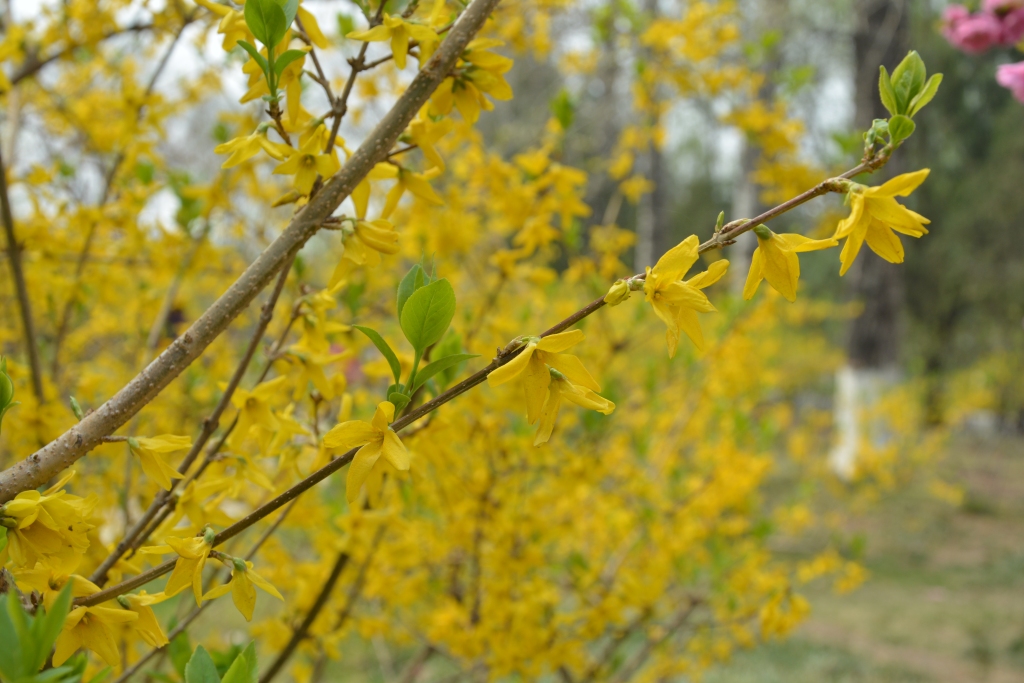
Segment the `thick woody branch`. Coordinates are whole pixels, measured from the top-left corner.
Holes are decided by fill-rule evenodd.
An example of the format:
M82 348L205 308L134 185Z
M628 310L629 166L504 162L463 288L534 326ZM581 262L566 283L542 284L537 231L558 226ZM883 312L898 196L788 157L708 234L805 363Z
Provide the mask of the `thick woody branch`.
M11 500L17 493L37 487L71 465L129 420L204 351L251 302L319 229L321 223L333 212L375 165L383 160L405 128L455 65L471 38L479 31L500 0L474 0L462 15L437 51L366 140L339 171L222 296L183 334L119 392L90 415L52 442L16 465L0 473L0 503Z
M351 462L359 448L353 448L330 462L216 535L214 546L223 543L295 499ZM736 222L735 227L721 231L730 238L716 237L700 246L701 253L733 244L732 238L817 197L840 189L839 180L851 178L861 173L878 169L888 160L886 155L880 162L876 158L861 164L835 179L827 180L793 199L768 211L753 219ZM488 365L429 401L406 413L392 423L391 428L397 433L452 400L484 382L491 373L517 356L525 348L517 339L501 350ZM139 587L171 571L176 560L170 560L137 576L99 592L76 600L76 604L89 606L98 604ZM564 331L603 307L606 303L600 297L539 335L545 337ZM632 279L643 280L646 274L637 274Z

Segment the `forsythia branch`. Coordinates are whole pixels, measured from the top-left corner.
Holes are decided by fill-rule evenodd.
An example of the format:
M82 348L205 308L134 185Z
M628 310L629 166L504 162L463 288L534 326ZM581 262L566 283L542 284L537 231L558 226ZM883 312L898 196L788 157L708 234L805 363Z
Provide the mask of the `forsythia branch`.
M0 473L0 504L13 499L19 492L38 487L85 455L105 437L123 425L156 396L212 343L319 229L321 225L377 163L381 162L424 103L448 75L469 43L501 0L474 0L466 9L438 49L392 108L342 168L228 289L193 325L113 397L65 433L24 460Z
M824 181L808 191L749 220L742 221L701 245L699 251L704 252L733 244L733 238L759 224L775 218L819 196L832 192L842 191L838 181L848 179L865 172L873 172L886 164L891 150L883 151L836 178ZM218 546L295 499L351 462L359 448L352 448L216 535L213 547ZM391 423L391 429L398 432L452 400L484 382L491 373L511 361L523 351L524 346L518 339L511 342L486 366L432 399L409 411ZM75 604L87 606L96 605L139 587L171 571L176 560L169 560L138 575L99 592L76 600ZM539 335L545 337L564 331L606 305L603 297L593 301ZM630 279L644 279L645 274L639 274Z

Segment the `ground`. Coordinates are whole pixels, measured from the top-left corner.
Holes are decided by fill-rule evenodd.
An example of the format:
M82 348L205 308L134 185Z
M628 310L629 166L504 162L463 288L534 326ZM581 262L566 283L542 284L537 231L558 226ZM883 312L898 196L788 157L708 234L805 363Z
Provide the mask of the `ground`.
M809 591L814 610L810 619L786 640L740 654L707 676L707 683L860 683L1007 683L1024 681L1024 438L962 436L952 439L943 468L946 480L956 483L965 493L963 505L953 506L929 495L923 485L892 497L851 523L867 535L866 563L872 578L855 592L841 596L831 594L826 587Z

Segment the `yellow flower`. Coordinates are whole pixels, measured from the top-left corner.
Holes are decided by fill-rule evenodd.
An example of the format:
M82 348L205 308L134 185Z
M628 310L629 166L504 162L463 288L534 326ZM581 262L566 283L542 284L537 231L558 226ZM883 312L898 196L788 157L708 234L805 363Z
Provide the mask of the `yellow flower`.
M328 288L332 288L342 281L352 268L357 265L372 267L379 265L381 261L380 253L394 255L399 252L398 235L391 223L384 218L371 221L357 220L351 230L344 229L342 239L344 250L342 258L336 266L328 283Z
M71 471L43 493L33 490L20 493L12 500L0 507L0 522L7 528L8 552L16 567L33 568L38 561L43 561L65 573L74 571L90 544L87 533L95 526L89 521L97 501L95 494L85 499L67 493L61 489L75 474Z
M409 125L409 137L417 146L430 164L426 170L432 168L445 169L445 162L433 146L452 129L453 123L451 119L446 118L436 123L429 117L428 112L429 107L425 105L421 110L418 118Z
M267 137L267 125L261 125L257 131L246 137L239 137L217 146L214 150L216 154L231 154L226 161L222 164L222 168L231 168L253 157L262 150L274 159L280 161L294 151L287 145L270 141Z
M578 386L569 381L562 373L552 368L550 374L552 380L549 384L541 412L540 422L535 436L534 445L538 446L549 441L560 407L563 398L582 407L602 413L606 415L612 413L615 407L614 403L602 397L587 387Z
M383 23L367 30L351 32L345 37L366 42L377 42L390 41L395 63L399 69L404 69L410 40L416 40L420 45L420 63L426 60L435 50L440 38L432 29L428 27L406 22L399 16L392 16L386 13L383 16Z
M218 33L225 35L221 48L228 52L234 48L239 40L247 40L251 42L253 38L246 25L243 13L231 9L227 6L210 0L196 0L196 4L202 6L221 18L218 27Z
M12 574L19 589L26 593L34 591L42 595L42 603L48 612L62 590L70 581L72 598L83 597L99 591L101 589L86 578L76 574L67 575L49 566L38 563L34 569L13 569Z
M169 641L153 611L151 605L162 602L170 597L163 592L152 594L142 591L138 594L128 594L117 597L118 603L124 608L136 614L138 618L130 623L133 628L145 642L152 647L159 648L167 645Z
M127 440L132 453L138 456L143 470L148 477L164 489L169 490L172 486L172 479L177 479L183 476L163 459L163 455L189 448L193 442L189 436L163 435L155 437L132 437Z
M320 28L314 15L304 8L300 6L297 10L297 17L304 31L314 45L322 49L327 49L330 45L328 40Z
M444 203L427 181L439 174L439 169L435 168L423 174L418 174L403 168L398 168L397 182L389 191L386 197L385 205L381 213L382 218L387 219L397 206L401 198L406 190L423 200L434 205L443 205Z
M606 294L603 300L608 306L613 307L628 299L631 293L629 282L623 278L615 281Z
M526 401L528 422L533 425L541 416L552 378L549 368L553 368L573 383L595 392L600 391L600 386L575 355L561 353L584 340L584 333L579 329L539 338L527 338L525 347L520 354L488 376L488 383L492 386L498 386L518 377L522 377Z
M445 79L431 97L429 110L432 115L443 115L448 113L454 105L467 122L474 123L478 120L480 109L490 110L494 107L483 95L488 94L499 100L510 100L513 95L512 89L502 75L513 66L513 60L489 51L490 48L502 45L502 41L491 39L477 39L469 43L459 62L459 69L457 73Z
M283 597L275 587L253 570L253 563L239 558L233 558L231 576L230 581L211 590L204 596L204 600L211 600L222 596L231 590L233 603L247 621L251 621L256 601L256 586L283 602Z
M163 592L168 597L173 597L191 585L197 604L201 605L203 597L202 582L202 572L213 546L214 532L208 526L201 535L184 539L171 536L166 538L166 545L145 547L139 551L146 554L158 554L177 553L179 557Z
M298 151L290 148L288 152L289 158L274 169L273 173L283 175L295 175L293 187L304 196L309 194L318 175L328 178L334 175L341 167L334 150L327 154L321 153L321 136L316 135L311 137Z
M851 210L851 215L839 223L834 238L839 239L848 238L840 255L841 265L840 275L845 274L854 261L862 245L866 241L869 247L882 258L892 263L902 263L904 256L904 249L895 231L917 238L929 232L924 226L930 223L928 219L898 203L895 198L909 196L929 175L930 169L923 169L916 172L898 175L877 188L854 185L849 194Z
M120 662L115 636L116 629L139 618L135 612L100 605L89 607L77 607L70 612L65 620L61 634L57 637L53 659L54 666L59 666L80 648L92 650L106 663L111 666L118 666Z
M237 423L231 437L230 444L234 447L243 442L254 425L272 432L278 430L278 421L270 409L269 402L280 394L286 381L286 377L279 377L271 381L262 383L252 390L248 391L237 387L231 399L233 405L239 410Z
M698 258L698 238L692 235L666 253L653 268L648 267L644 287L646 300L651 303L656 314L667 326L667 340L669 356L674 357L681 331L685 332L699 350L704 350L704 340L697 313L717 311L701 290L717 282L727 272L728 262L724 259L712 263L709 269L683 283L682 278Z
M754 229L759 245L754 251L749 272L743 291L743 298L749 300L754 296L762 279L767 279L770 285L790 302L795 301L797 285L800 273L800 264L796 253L814 251L836 246L839 242L834 238L819 240L813 240L798 234L776 234L765 226L759 225Z
M363 421L349 421L335 426L324 437L324 445L330 449L348 450L357 446L362 446L356 454L349 467L346 484L346 499L351 503L358 499L361 488L382 455L391 466L400 471L409 471L410 462L408 453L404 445L389 425L394 420L395 406L390 402L386 401L378 404L374 415L370 423Z

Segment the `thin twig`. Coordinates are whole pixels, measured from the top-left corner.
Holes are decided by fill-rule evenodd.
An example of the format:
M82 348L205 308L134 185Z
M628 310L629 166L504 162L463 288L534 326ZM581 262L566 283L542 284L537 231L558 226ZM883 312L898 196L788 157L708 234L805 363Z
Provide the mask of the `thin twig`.
M284 521L294 506L294 503L284 509L279 517L271 525L245 555L245 560L252 560L262 546ZM140 659L122 673L113 683L124 683L141 670L153 657L166 650L167 645L153 648ZM172 641L186 629L213 601L209 599L188 614L168 635L168 642Z
M45 399L42 381L42 373L28 290L23 269L22 257L22 246L17 242L6 177L6 171L0 151L0 212L6 237L7 250L23 328L26 351L29 362L33 391L39 404L43 403Z
M178 468L179 474L185 474L207 442L219 426L219 421L246 372L272 318L275 307L291 269L287 268L281 271L274 289L263 307L259 320L244 354L219 401L210 416L203 421L203 429ZM101 587L105 584L108 572L140 536L150 523L172 498L177 487L176 482L170 490L161 491L141 518L126 532L124 537L90 577L91 581Z

